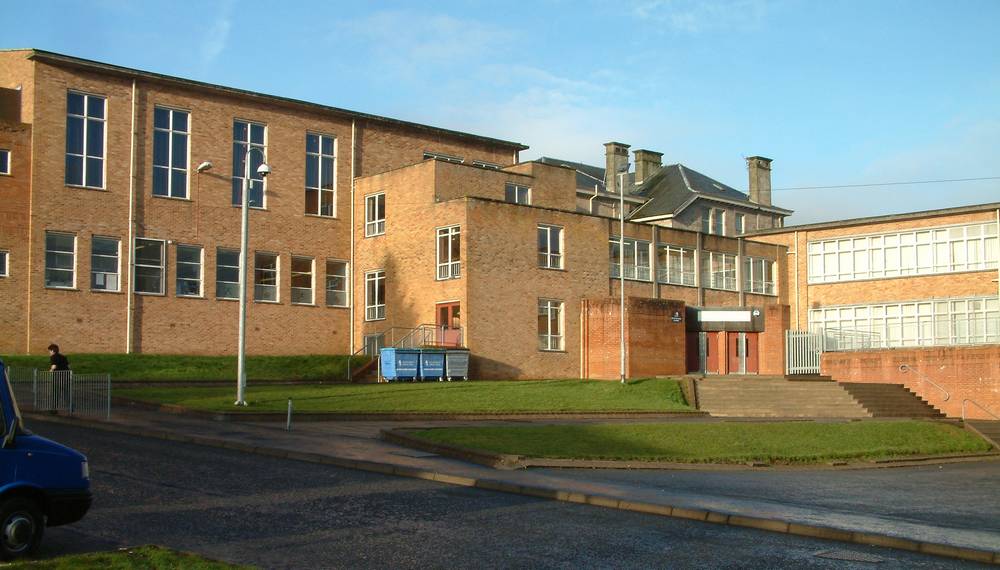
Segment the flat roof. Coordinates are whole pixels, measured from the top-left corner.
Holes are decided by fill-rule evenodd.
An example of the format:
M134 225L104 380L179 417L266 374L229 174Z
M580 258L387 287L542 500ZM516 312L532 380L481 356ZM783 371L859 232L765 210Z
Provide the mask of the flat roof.
M23 51L30 52L27 58L55 65L78 68L113 75L137 78L194 89L214 91L234 96L258 100L263 100L283 105L301 108L389 125L435 133L520 150L527 150L528 146L521 143L503 140L366 113L299 100L187 79L119 66L33 48L0 50L6 52Z
M1000 202L931 210L840 220L814 223L759 230L743 233L747 237L758 235L774 235L797 231L829 229L879 223L917 219L939 216L973 213L1000 209Z

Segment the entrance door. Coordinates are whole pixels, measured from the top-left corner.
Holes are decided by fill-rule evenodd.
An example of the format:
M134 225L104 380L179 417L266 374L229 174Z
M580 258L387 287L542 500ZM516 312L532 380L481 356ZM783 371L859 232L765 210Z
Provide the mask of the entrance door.
M758 351L759 342L758 333L728 332L727 336L728 356L728 374L758 374Z
M443 346L458 347L462 345L462 337L460 311L460 303L457 302L437 304L437 317L436 321L437 329L437 344Z
M759 370L759 333L753 332L749 333L744 333L745 347L745 374L758 374Z
M705 341L704 345L705 353L705 372L711 374L718 374L721 372L720 367L720 358L718 340L718 333L713 332L701 333Z

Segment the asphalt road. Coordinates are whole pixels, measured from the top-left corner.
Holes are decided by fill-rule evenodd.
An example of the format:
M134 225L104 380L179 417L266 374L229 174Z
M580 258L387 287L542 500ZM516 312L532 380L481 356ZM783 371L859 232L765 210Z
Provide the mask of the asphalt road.
M774 533L557 502L245 454L232 451L33 421L32 430L82 451L90 458L95 504L85 519L73 525L48 529L41 557L146 544L157 544L227 561L269 568L876 568L972 568L978 565L899 551L802 538Z

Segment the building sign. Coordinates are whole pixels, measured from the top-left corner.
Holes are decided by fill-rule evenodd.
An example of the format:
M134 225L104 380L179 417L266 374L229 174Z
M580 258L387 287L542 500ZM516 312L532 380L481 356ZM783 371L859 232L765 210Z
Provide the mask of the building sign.
M745 310L703 310L698 312L698 320L701 322L735 322L750 323L752 318L751 311Z
M671 318L672 323L678 323L682 322L682 317L679 311L673 311Z

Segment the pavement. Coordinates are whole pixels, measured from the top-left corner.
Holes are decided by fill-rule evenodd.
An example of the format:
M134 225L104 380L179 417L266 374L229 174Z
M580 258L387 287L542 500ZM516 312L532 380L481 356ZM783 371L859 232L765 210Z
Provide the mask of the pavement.
M526 422L365 421L296 423L289 432L274 422L220 422L198 417L143 410L117 410L109 422L38 415L48 421L83 423L101 429L202 444L264 455L319 463L575 503L864 544L882 546L1000 565L1000 489L1000 460L872 470L718 471L611 470L548 469L498 470L385 442L377 436L384 429Z

